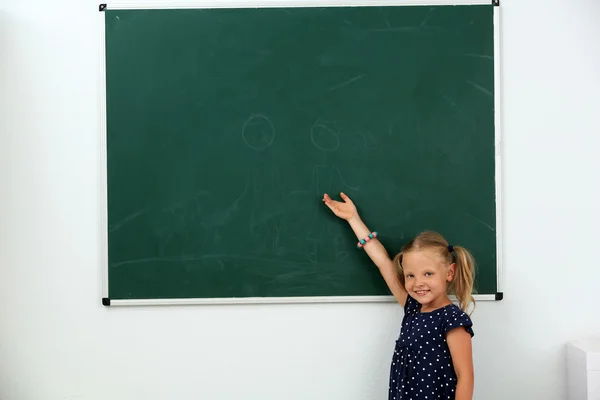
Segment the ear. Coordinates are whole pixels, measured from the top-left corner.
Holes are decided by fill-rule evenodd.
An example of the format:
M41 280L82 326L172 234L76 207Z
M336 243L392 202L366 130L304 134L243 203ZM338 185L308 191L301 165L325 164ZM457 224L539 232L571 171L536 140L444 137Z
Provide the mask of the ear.
M447 282L451 282L453 280L456 270L456 263L452 263L448 268L447 273Z

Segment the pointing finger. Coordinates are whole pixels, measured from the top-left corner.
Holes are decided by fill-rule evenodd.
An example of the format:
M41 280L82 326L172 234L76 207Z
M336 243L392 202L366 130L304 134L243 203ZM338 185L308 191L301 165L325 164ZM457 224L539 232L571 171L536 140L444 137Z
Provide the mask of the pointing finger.
M327 202L325 203L327 207L335 213L336 212L336 208L335 205L334 205L330 203Z

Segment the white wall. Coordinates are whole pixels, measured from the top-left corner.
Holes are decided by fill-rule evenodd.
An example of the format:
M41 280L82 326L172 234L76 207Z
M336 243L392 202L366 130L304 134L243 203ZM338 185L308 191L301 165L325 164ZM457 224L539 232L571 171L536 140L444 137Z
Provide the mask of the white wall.
M115 400L260 399L371 400L386 398L388 364L402 314L401 307L391 304L285 305L109 309L100 306L101 284L98 167L99 120L97 31L97 1L65 0L0 0L0 145L0 400ZM600 332L600 275L598 228L600 224L600 23L600 3L596 0L503 0L503 24L505 301L480 303L475 315L476 399L558 400L566 398L565 341Z

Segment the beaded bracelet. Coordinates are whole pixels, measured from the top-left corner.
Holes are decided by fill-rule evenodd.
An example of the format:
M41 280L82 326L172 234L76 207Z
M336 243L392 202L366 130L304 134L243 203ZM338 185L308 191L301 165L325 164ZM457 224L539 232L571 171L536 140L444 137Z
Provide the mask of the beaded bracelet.
M363 248L364 245L372 239L377 237L377 232L373 231L375 232L369 233L369 235L363 239L359 239L361 240L357 243L357 248Z

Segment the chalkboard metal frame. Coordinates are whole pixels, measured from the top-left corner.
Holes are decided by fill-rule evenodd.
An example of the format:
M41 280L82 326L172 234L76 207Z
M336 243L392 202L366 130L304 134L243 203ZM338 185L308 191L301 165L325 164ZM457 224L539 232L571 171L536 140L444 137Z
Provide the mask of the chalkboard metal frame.
M494 95L496 215L496 261L497 289L495 294L473 295L476 301L497 301L503 299L503 270L502 190L501 158L502 136L501 51L500 0L396 0L390 1L344 0L340 1L330 0L233 0L159 1L145 0L143 1L120 1L108 4L99 4L100 68L99 84L100 102L100 155L101 233L102 305L107 306L195 305L220 304L308 303L395 302L394 296L331 296L248 298L201 298L145 299L118 300L109 298L108 255L108 213L106 164L107 160L106 81L105 17L105 10L163 9L204 8L252 8L295 7L396 6L490 5L494 6L493 20L494 26Z

